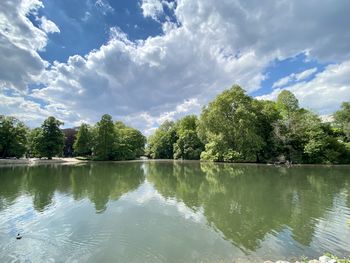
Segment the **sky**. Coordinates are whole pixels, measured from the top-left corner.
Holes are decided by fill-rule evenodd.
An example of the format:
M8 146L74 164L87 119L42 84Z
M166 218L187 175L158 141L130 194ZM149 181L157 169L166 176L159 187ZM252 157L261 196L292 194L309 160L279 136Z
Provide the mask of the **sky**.
M224 90L237 83L255 98L274 100L283 89L291 90L299 100L301 106L321 115L328 115L339 109L342 102L350 100L350 1L346 0L278 0L274 1L242 0L132 0L125 1L109 0L0 0L0 114L16 116L31 127L39 126L45 118L52 115L64 122L64 127L78 126L83 122L94 124L105 113L134 127L149 135L165 120L175 120L189 114L199 114L202 108Z

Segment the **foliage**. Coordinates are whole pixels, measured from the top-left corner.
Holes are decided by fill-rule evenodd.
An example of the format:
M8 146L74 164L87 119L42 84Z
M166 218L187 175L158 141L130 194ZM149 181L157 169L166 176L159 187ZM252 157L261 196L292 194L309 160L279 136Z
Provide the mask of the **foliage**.
M176 132L177 136L177 140L174 144L173 148L174 158L177 159L187 159L192 160L199 159L200 155L204 148L203 144L199 138L197 132L198 121L196 115L191 115L183 118L176 122L175 127Z
M230 89L225 91L220 95L204 109L200 117L199 125L202 132L202 139L206 142L205 151L202 155L204 159L219 161L235 161L239 160L246 161L258 161L258 154L263 148L265 143L260 133L258 108L251 97L247 96L242 88L238 86L234 86Z
M334 113L335 124L339 127L340 127L344 134L344 137L345 141L350 142L350 102L343 102L341 106L341 109Z
M16 157L18 158L23 156L26 151L27 138L28 128L21 122L17 119L13 117L7 117L0 114L0 158L12 157Z
M131 160L139 157L144 154L144 148L146 141L145 136L139 131L133 128L127 126L121 122L116 122L115 125L117 132L119 140L118 139L117 145L118 149L116 158L119 160Z
M38 127L31 130L28 135L27 154L28 157L40 157L39 150L38 152L39 146L39 141L38 139L41 133L41 128Z
M117 148L117 133L113 123L112 118L110 115L106 114L104 115L103 115L101 119L96 125L96 134L94 150L95 155L96 159L101 160L114 160Z
M48 159L52 159L52 157L61 155L64 147L65 138L63 133L60 127L64 123L51 116L44 121L41 127L40 131L34 139L35 150L33 151L41 157L47 157Z
M92 131L89 125L83 123L79 128L77 133L75 143L74 141L73 147L75 155L82 156L87 156L91 155L92 151L92 142L93 136Z
M148 141L147 154L152 158L167 159L171 159L173 158L174 144L177 140L177 136L174 122L169 121L165 121L155 132L152 136L149 137Z
M65 139L65 143L63 151L63 156L66 157L71 157L73 156L74 148L74 143L76 139L77 134L77 130L74 128L69 128L67 129L63 129L62 132L64 133Z
M350 152L347 129L349 123L350 109L349 103L343 103L342 109L335 114L336 124L324 123L317 115L299 106L298 100L292 92L285 90L278 95L276 102L270 101L257 100L245 94L244 90L238 86L234 86L216 97L202 112L199 119L192 115L184 117L175 123L167 121L157 129L153 135L149 137L147 152L151 158L199 159L211 161L226 162L262 162L289 161L295 163L350 163Z

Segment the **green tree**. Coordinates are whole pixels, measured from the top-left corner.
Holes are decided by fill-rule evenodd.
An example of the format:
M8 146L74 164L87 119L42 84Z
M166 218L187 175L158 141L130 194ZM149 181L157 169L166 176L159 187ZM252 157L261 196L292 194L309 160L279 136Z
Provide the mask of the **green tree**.
M119 139L118 140L118 144L117 159L122 160L131 160L136 158L139 157L144 154L144 149L146 142L146 137L139 131L133 128L127 126L123 123L119 121L115 123L115 127L116 127Z
M91 128L87 124L83 123L79 128L76 138L75 143L74 141L73 147L75 155L77 155L86 156L91 155L92 149L92 138L93 140Z
M44 121L41 127L41 132L39 133L37 138L35 138L37 151L41 157L48 157L48 159L53 159L51 158L57 155L61 155L63 150L65 140L63 132L60 130L60 126L64 123L51 116Z
M177 141L177 137L174 122L170 121L165 121L155 132L155 133L148 138L148 142L147 153L151 158L168 159L173 159L173 155L174 149L173 147L175 142Z
M244 90L238 86L234 86L230 89L225 91L221 94L217 96L213 102L209 103L208 107L204 108L200 117L199 128L202 140L206 143L205 148L205 152L202 153L201 158L216 161L258 161L258 154L263 148L265 143L259 131L257 108L252 98L246 95Z
M299 109L299 103L297 99L293 93L287 90L283 90L278 96L276 101L277 107L280 111L282 115L285 119L290 119L295 112Z
M199 138L197 132L198 120L195 115L190 115L183 118L176 122L175 126L177 137L178 138L174 145L174 159L199 159L201 153L204 149L204 145Z
M336 125L338 125L342 130L344 134L345 141L350 142L350 102L343 102L341 106L341 109L336 112L335 111L334 117Z
M33 129L28 133L27 146L27 156L32 157L41 157L38 148L39 150L39 140L42 129L39 127Z
M4 158L9 157L16 157L18 158L23 156L26 151L27 137L28 129L22 122L17 119L13 117L7 117L0 114L0 157Z
M112 118L110 115L106 114L104 115L103 115L101 119L96 125L96 138L95 145L94 149L95 157L100 160L111 160L115 159L117 147L117 133L113 123Z

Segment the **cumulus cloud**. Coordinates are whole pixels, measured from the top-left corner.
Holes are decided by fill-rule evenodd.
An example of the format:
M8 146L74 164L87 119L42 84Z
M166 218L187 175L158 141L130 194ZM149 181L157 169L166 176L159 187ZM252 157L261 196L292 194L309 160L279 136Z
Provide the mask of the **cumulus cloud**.
M84 56L73 55L64 63L55 63L41 74L46 65L37 52L45 47L47 40L47 31L35 27L25 15L29 12L33 12L42 6L40 1L31 0L21 1L1 1L1 6L0 26L1 33L0 46L1 51L7 48L17 57L23 52L25 59L19 59L17 64L13 62L10 70L0 65L0 79L3 85L23 87L31 80L39 79L45 86L36 89L29 95L44 102L43 109L66 110L70 124L81 118L95 121L104 113L110 113L115 118L121 118L142 129L150 131L161 121L167 119L175 119L185 113L195 112L220 92L235 83L240 84L250 93L258 89L265 78L264 71L271 61L295 56L302 52L322 62L330 62L334 63L308 83L302 81L316 72L313 68L309 72L295 73L291 80L300 82L287 88L295 91L302 104L323 112L335 109L340 101L349 98L348 90L350 80L340 73L342 67L347 67L345 61L350 60L350 33L347 26L350 22L350 2L346 0L330 1L263 1L248 0L223 1L179 0L172 6L176 22L162 21L163 34L143 40L130 41L125 33L116 27L111 30L110 40L98 49L90 52ZM141 5L143 16L157 19L163 14L165 5L170 5L171 1L152 0L142 0ZM331 78L332 67L344 79L342 84ZM290 79L285 79L282 85L275 86L277 93L281 86L290 84ZM321 100L317 101L316 93L323 98L329 96L329 101ZM103 6L104 1L97 1L96 5ZM5 59L4 52L0 52L1 59ZM327 86L320 80L326 81L332 86ZM61 105L57 109L51 105Z
M50 33L60 33L60 30L56 24L50 20L49 20L44 16L40 18L41 25L40 26L41 29L45 31L43 32Z
M315 78L308 82L302 82L286 87L285 89L292 91L300 101L301 106L307 108L324 115L331 113L337 110L342 102L350 100L350 60L349 60L342 63L329 65L323 72L316 74ZM275 89L272 93L259 97L259 99L264 99L275 100L282 89Z
M0 82L0 88L10 88L24 91L28 83L35 81L37 76L43 71L47 64L36 52L41 50L46 46L47 40L47 36L44 31L34 26L26 16L31 13L35 15L38 9L42 7L42 2L35 0L28 0L24 1L16 0L11 1L0 1Z
M157 20L158 16L162 14L164 10L163 11L163 6L162 1L158 0L142 0L141 3L141 8L143 12L144 17L150 17L156 20Z

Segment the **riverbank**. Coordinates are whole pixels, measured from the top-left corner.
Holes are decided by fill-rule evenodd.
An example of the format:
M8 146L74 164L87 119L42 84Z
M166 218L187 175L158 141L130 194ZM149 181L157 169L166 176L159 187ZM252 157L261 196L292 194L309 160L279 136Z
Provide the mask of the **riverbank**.
M327 167L334 166L350 166L350 164L302 164L284 165L286 164L277 165L266 163L242 163L236 162L238 163L232 162L215 162L199 160L192 160L170 159L147 159L146 157L142 157L138 159L133 160L107 161L98 161L84 158L80 157L75 158L73 157L66 157L58 158L60 157L55 157L50 160L48 159L33 158L7 159L0 159L0 166L5 165L27 165L50 164L73 164L93 162L117 163L134 162L170 162L168 163L174 162L185 163L214 163L220 165L225 165L229 164L238 165L263 166L267 166L284 167L288 168L292 167L323 166Z
M19 159L0 159L0 165L28 165L47 164L74 164L78 163L87 162L87 161L74 158L53 158L49 160L49 159L29 158L23 158Z

